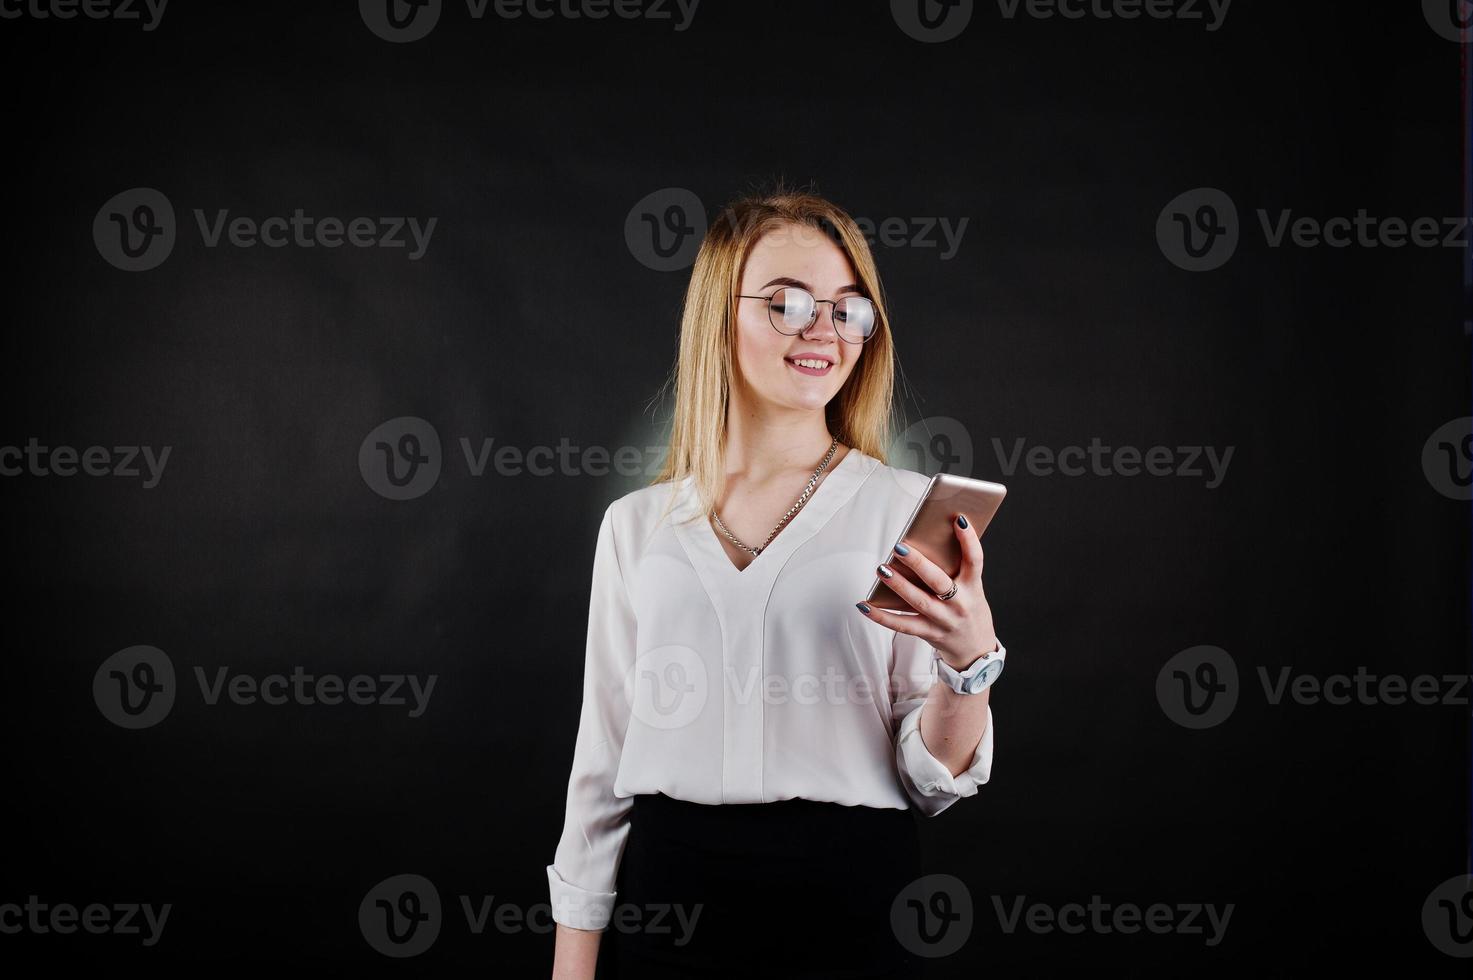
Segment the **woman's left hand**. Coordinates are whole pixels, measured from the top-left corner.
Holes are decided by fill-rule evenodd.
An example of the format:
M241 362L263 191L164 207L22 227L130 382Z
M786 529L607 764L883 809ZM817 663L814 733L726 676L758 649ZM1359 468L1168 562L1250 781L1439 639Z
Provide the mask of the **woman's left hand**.
M863 603L871 609L866 615L872 620L895 630L916 636L928 642L951 667L959 671L965 669L983 654L995 651L998 647L991 610L982 585L984 553L975 530L962 524L966 515L953 515L952 527L962 547L962 565L955 580L956 593L949 601L937 598L952 588L953 580L913 544L902 540L890 564L901 562L909 566L929 589L920 588L896 571L884 582L920 615L905 615ZM880 565L878 572L882 575L886 565Z

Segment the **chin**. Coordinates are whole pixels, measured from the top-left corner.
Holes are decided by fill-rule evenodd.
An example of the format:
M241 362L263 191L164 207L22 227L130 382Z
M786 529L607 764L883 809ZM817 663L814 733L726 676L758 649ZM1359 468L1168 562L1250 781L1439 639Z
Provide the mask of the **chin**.
M806 411L815 411L822 410L832 399L836 391L817 397L801 397L788 399L786 407Z

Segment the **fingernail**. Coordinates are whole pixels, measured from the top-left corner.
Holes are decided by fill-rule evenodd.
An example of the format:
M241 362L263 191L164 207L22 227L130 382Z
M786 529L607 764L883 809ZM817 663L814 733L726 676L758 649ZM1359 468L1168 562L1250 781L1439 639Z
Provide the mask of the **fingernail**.
M905 545L897 543L894 550L899 555L904 556L910 554L910 549Z
M958 515L957 522L959 527L966 529L969 525L965 515Z
M883 564L877 566L878 574L887 579L893 577L893 571Z
M867 614L872 610L865 602L860 602L856 604L857 608L864 613Z

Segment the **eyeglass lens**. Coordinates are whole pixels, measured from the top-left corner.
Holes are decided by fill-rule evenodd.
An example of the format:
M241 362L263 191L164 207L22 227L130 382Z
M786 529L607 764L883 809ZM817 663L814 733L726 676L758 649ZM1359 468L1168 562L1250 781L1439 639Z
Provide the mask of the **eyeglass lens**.
M811 294L801 288L783 287L773 294L769 306L769 315L775 327L784 334L797 334L812 324L816 319L817 302ZM850 296L837 301L833 311L833 319L837 332L846 340L857 343L868 339L874 329L877 317L873 303L865 297Z

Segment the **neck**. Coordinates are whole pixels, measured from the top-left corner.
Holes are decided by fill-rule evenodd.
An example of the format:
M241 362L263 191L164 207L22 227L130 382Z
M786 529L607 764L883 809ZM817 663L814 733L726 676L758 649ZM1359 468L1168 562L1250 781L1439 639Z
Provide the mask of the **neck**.
M822 411L810 412L766 412L741 409L733 402L728 411L724 466L727 474L740 473L755 481L795 469L813 469L824 458L833 440ZM844 450L836 450L832 465Z

